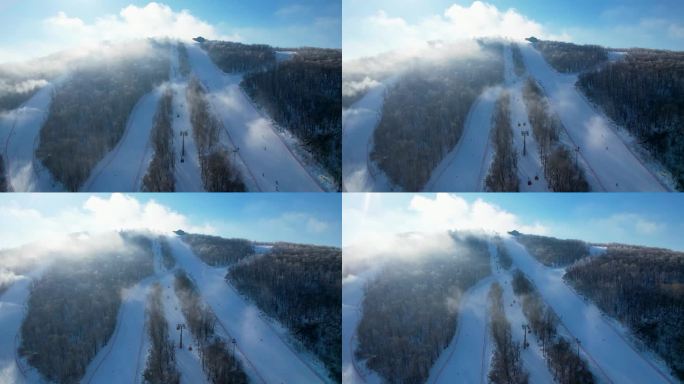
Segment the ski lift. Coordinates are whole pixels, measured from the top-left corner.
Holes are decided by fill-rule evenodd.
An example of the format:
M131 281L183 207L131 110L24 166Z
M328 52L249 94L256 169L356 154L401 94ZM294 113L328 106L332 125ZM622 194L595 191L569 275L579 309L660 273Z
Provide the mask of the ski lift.
M540 180L539 179L538 175L535 175L535 179L534 177L535 181L536 181Z
M527 184L529 186L533 185L532 184L532 182L529 178Z

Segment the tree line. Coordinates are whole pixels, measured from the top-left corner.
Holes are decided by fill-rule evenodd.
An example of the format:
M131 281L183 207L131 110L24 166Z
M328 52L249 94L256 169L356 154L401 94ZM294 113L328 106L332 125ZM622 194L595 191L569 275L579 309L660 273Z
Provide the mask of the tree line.
M516 239L520 244L524 245L528 252L540 262L546 266L555 267L566 266L589 255L589 248L587 244L580 240L570 240L561 239L545 236L522 234L516 231L514 235Z
M527 384L529 375L524 368L521 358L521 348L520 343L513 341L510 324L506 317L503 300L502 289L498 283L493 283L488 294L490 309L490 331L493 337L494 343L494 350L488 375L489 381L495 384Z
M216 236L197 234L182 234L182 240L189 245L194 253L205 263L215 267L219 266L223 267L231 265L255 253L254 246L251 241L244 239L229 239Z
M556 71L564 73L582 72L597 66L608 60L608 51L603 47L596 45L578 45L570 43L539 40L533 43L534 47L539 50L544 58Z
M681 350L684 343L684 253L664 249L610 244L605 254L579 261L568 268L563 278L581 294L591 299L602 311L626 325L637 338L654 351L666 362L680 380L684 380L684 355Z
M173 110L172 106L173 94L171 89L167 88L164 92L158 104L151 133L151 140L154 154L143 180L143 190L150 192L173 192L175 189L174 168L175 164L175 156L173 148L173 136L172 121Z
M365 361L366 366L378 373L387 382L401 384L425 382L434 363L453 338L456 330L460 301L464 292L482 278L490 274L490 257L487 243L479 238L467 237L457 241L460 250L457 254L417 255L413 258L397 260L386 265L376 278L367 284L362 309L362 316L357 329L358 345L355 358Z
M159 283L155 283L152 288L147 300L146 315L147 328L149 337L151 342L150 349L147 356L146 366L143 376L145 383L154 384L180 384L180 373L176 365L174 342L169 339L168 324L166 320L161 296L162 294L162 289Z
M241 72L246 72L265 69L274 64L276 60L275 54L275 50L270 46L262 44L244 44L235 42L221 41L207 41L201 42L201 48L204 49L215 64L226 73Z
M373 148L370 157L386 174L392 182L407 191L420 191L429 179L433 170L458 142L463 132L466 118L473 104L484 88L503 81L503 60L501 44L481 43L482 54L471 58L451 59L445 62L420 62L406 71L386 92L381 117L373 135Z
M517 165L518 157L513 145L513 131L510 121L510 96L507 91L503 91L500 96L495 106L493 120L493 133L491 140L495 150L495 154L487 176L485 182L486 189L491 192L519 192L519 181L517 171Z
M337 382L341 381L341 304L341 275L342 254L340 248L284 243L276 243L268 253L255 256L231 267L225 278L240 291L253 300L259 308L285 326L297 340L316 355L325 365L331 378Z
M512 57L514 66L514 70L517 76L523 76L525 73L525 66L520 48L518 44L512 43L511 46Z

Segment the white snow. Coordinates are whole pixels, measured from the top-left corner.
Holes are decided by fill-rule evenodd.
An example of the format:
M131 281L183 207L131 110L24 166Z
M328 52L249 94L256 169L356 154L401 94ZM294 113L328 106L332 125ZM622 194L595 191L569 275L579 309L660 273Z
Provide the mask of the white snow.
M449 346L443 350L440 356L431 369L427 383L452 383L456 382L469 383L481 383L486 382L490 358L488 352L492 349L486 345L490 343L488 321L488 295L493 279L492 275L484 278L463 294L459 308L457 330Z
M179 69L179 59L177 46L174 46L171 55L171 88L173 92L173 99L172 103L173 109L172 120L174 152L175 156L174 172L175 184L175 191L180 192L199 192L204 191L204 185L201 176L201 167L199 159L199 154L193 138L189 107L186 96L187 83L187 79L182 76ZM181 163L181 158L184 139L185 155ZM185 138L181 137L181 132L187 132Z
M207 89L209 101L216 115L224 126L221 137L222 142L231 150L237 151L236 156L247 166L243 175L245 183L249 188L261 191L322 191L322 187L295 155L276 132L271 120L261 115L241 89L239 85L242 79L241 74L226 74L220 70L197 44L187 45L191 66L194 73Z
M88 179L82 186L81 191L102 192L117 192L139 191L145 174L153 153L150 141L150 135L153 125L154 118L164 87L160 86L144 95L135 105L128 119L124 133L121 139L114 148L106 155L99 162L93 169Z
M608 54L608 60L612 62L615 62L624 59L627 54L627 52L621 51L609 51Z
M343 190L351 192L391 191L395 188L384 173L371 163L370 156L373 145L373 133L380 121L386 90L396 81L396 77L391 77L371 88L364 96L342 112L342 123L343 135L342 140Z
M342 293L342 382L346 384L371 383L381 383L381 378L373 371L366 368L364 362L357 362L354 355L357 346L356 335L356 330L363 314L361 308L364 297L365 284L376 276L378 269L370 269L356 275L351 274L343 278Z
M170 236L168 239L171 250L178 263L196 283L205 301L212 309L218 319L217 331L224 332L226 337L236 339L238 356L242 360L248 374L255 382L276 383L312 383L321 382L325 383L330 381L321 365L308 353L293 349L261 315L257 307L249 303L233 288L225 280L227 268L214 268L204 264L178 236Z
M631 382L644 383L672 383L676 382L666 371L659 367L662 363L653 360L652 356L640 352L629 342L624 330L613 326L610 320L605 318L596 306L581 299L562 279L564 269L552 269L544 266L533 258L523 246L510 237L505 237L503 241L516 266L533 282L546 302L559 316L561 324L558 328L579 339L581 347L586 356L592 370L599 378L615 383Z
M513 132L514 146L518 155L518 166L519 188L521 192L544 192L549 190L539 154L538 145L533 135L522 93L525 78L516 76L512 55L511 46L507 44L504 49L505 77L506 84L510 97L510 121ZM522 133L523 129L529 131L529 135L523 139ZM523 146L527 148L523 156ZM529 181L532 185L527 185Z
M472 105L465 122L463 132L456 146L450 151L433 171L423 191L449 192L454 191L472 192L484 190L484 181L488 173L487 153L490 148L490 134L492 126L492 117L495 105L503 88L497 87L486 87Z
M298 53L294 51L276 51L275 54L276 62L279 63L290 60Z
M575 87L577 74L563 74L556 72L530 44L519 44L528 71L541 85L547 96L552 107L561 119L573 147L579 146L588 181L594 191L667 191L672 189L661 181L625 143L605 116L595 110Z
M55 181L50 173L35 156L35 151L39 144L40 131L48 115L54 90L54 84L50 83L39 90L18 108L9 112L3 116L3 155L5 159L5 167L9 183L9 189L18 192L43 191L59 191L64 189L60 182ZM61 78L54 82L59 83Z

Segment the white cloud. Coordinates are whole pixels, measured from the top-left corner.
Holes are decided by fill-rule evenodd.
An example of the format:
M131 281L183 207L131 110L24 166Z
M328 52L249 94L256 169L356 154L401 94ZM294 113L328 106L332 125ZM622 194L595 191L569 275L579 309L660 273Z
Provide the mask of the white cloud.
M459 41L476 37L500 37L520 40L533 35L541 38L569 40L567 35L554 35L548 31L539 23L525 16L514 9L500 10L495 6L481 1L474 1L470 6L452 5L441 14L436 14L426 17L415 23L410 23L401 17L393 16L387 10L378 10L373 15L358 19L345 19L343 33L343 47L346 59L353 59L395 50L415 50L424 48L428 42L438 40L448 42Z
M0 215L3 219L3 226L0 232L0 243L3 248L12 247L36 241L47 242L62 238L66 235L80 232L99 233L122 230L148 230L159 233L166 233L178 229L183 229L190 232L213 234L217 231L210 225L193 223L189 218L153 200L142 203L132 196L121 194L113 194L107 197L91 196L81 207L73 208L66 208L51 215L44 214L35 209L20 206L15 203L0 205Z
M629 238L632 234L648 236L656 235L666 229L664 225L641 215L632 213L618 213L610 216L606 218L596 219L591 222L596 228L600 228L607 234L624 238Z
M274 218L261 220L260 225L258 225L266 231L273 230L288 230L292 232L296 232L302 227L306 232L313 234L320 234L325 232L332 228L332 224L307 213L301 212L286 212Z
M117 14L111 14L99 17L91 23L87 23L79 18L70 16L61 11L55 15L44 20L44 25L51 34L51 38L65 41L69 40L75 45L80 45L97 42L104 40L116 41L152 37L162 38L166 37L177 38L187 40L200 35L210 39L233 40L241 40L240 36L236 35L229 36L223 35L213 25L194 16L186 9L175 11L167 5L162 3L151 2L142 7L128 5Z

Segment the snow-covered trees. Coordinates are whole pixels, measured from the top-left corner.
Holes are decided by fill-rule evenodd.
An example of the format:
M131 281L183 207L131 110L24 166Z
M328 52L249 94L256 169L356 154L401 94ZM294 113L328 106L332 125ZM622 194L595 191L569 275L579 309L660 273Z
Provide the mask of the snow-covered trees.
M514 70L517 76L522 76L525 72L525 66L520 48L518 44L512 43L511 46L512 57L514 65Z
M271 46L260 44L243 44L234 42L218 41L205 41L200 45L208 54L214 63L226 73L239 72L246 72L255 70L266 69L276 62L275 51Z
M174 288L181 305L181 310L186 320L190 331L198 343L198 349L203 368L209 381L216 384L224 383L247 384L247 377L240 362L230 351L225 341L215 334L216 317L208 306L203 302L195 284L187 276L184 271L180 270L175 275Z
M168 240L165 236L159 236L158 240L160 245L160 249L162 257L162 262L165 268L170 270L175 266L176 262L175 258L172 254Z
M628 50L625 57L593 71L580 74L577 86L613 120L637 137L641 142L673 175L679 189L684 189L684 52L677 52L636 49Z
M168 78L169 64L166 52L160 48L118 57L94 58L74 66L69 77L62 84L57 86L46 122L42 128L36 155L51 172L56 179L64 184L67 189L75 192L88 177L91 170L103 156L117 144L124 133L129 115L140 98L157 84Z
M393 182L407 191L420 191L429 179L432 171L460 139L466 118L474 101L486 86L503 82L503 60L501 44L488 44L482 43L482 55L462 59L455 58L445 61L419 63L414 67L408 69L387 92L381 117L373 136L373 149L371 157Z
M540 51L546 61L558 71L566 73L579 72L589 69L607 61L608 57L607 50L601 46L593 45L578 45L570 43L551 41L543 41L539 40L534 43L534 47Z
M593 384L595 380L585 360L580 357L568 341L563 336L559 335L556 329L559 323L559 319L553 310L545 304L541 296L534 285L528 280L522 272L516 269L513 273L513 280L512 284L514 292L521 299L523 312L529 323L530 329L535 335L541 344L542 352L554 377L559 384Z
M130 249L115 253L102 253L79 258L65 258L51 267L42 278L34 283L28 305L28 310L21 329L21 345L18 352L46 378L57 383L76 383L81 379L90 361L107 342L115 329L118 311L121 303L121 289L135 283L153 272L151 242L145 237L128 234L122 234Z
M525 246L528 252L540 262L545 265L553 267L566 266L589 255L589 250L588 246L585 242L578 240L566 240L543 236L516 233L516 241Z
M179 62L179 70L182 76L186 77L190 75L191 69L189 60L189 56L185 44L179 42L177 46L178 50Z
M148 332L151 342L150 350L147 359L147 364L143 375L145 383L154 384L180 384L180 374L176 366L174 343L169 339L168 324L165 318L161 295L163 290L157 282L152 288L147 301L146 315L147 327Z
M5 170L4 159L4 158L1 154L0 157L0 192L6 192L7 190L7 178Z
M173 131L171 125L173 111L172 110L172 104L173 94L171 89L167 89L164 93L159 102L151 134L151 140L154 151L154 156L143 179L143 190L150 192L173 192L175 183L173 170L175 162L173 147Z
M491 273L487 243L479 238L468 237L459 241L459 254L417 255L413 258L399 259L388 264L376 278L367 284L363 306L363 315L357 329L358 342L357 357L366 360L366 365L378 373L388 382L401 384L425 382L434 363L455 334L459 305L462 293L482 278Z
M570 152L558 138L563 128L562 123L557 115L553 112L549 103L542 90L534 80L528 78L523 89L523 98L527 108L529 120L532 127L532 132L538 145L539 153L547 180L551 189L556 192L585 192L589 190L588 184L584 177L584 173L573 159Z
M517 153L514 149L513 144L513 132L510 122L510 97L509 93L504 91L497 102L492 120L494 126L491 138L495 151L495 155L485 182L487 190L493 192L519 192L519 182L517 172Z
M199 152L199 158L205 190L212 192L238 192L246 190L240 174L230 160L228 148L224 148L219 139L221 123L213 114L206 96L206 91L196 77L192 76L187 86L186 95L189 106L193 138Z
M587 258L574 264L567 269L564 279L582 294L589 298L604 312L617 319L631 329L634 334L663 358L680 380L684 380L684 355L681 350L684 343L684 253L662 249L610 244L605 254L599 257Z
M494 283L491 287L489 292L490 308L490 328L493 338L495 347L488 376L490 382L497 384L526 384L528 381L528 374L523 367L520 344L512 341L511 326L506 317L504 310L502 291L501 287L498 283Z
M241 239L228 239L215 236L196 234L184 234L181 239L189 245L194 253L205 263L212 266L226 266L231 265L245 258L254 254L254 246L249 240Z
M337 185L341 185L341 118L342 56L341 50L331 49L302 48L293 50L294 53L290 59L271 66L266 71L257 71L246 75L241 85L249 96L259 105L281 126L287 129L302 141L305 146L333 177Z
M283 243L276 243L268 254L256 256L232 267L226 277L242 293L250 297L262 311L275 318L289 329L292 335L300 341L324 363L332 379L339 382L341 377L341 263L341 250L337 248Z

